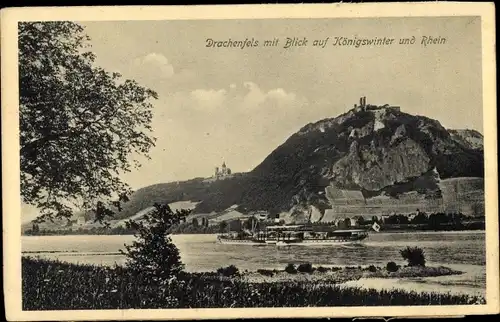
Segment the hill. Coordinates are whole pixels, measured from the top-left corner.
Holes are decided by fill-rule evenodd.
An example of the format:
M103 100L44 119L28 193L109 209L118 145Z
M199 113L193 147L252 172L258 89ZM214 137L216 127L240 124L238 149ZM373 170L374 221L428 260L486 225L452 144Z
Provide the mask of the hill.
M227 179L208 181L201 177L181 182L158 184L137 190L117 218L127 218L157 202L197 201L194 214L207 214L221 212L237 204L235 211L243 213L261 210L276 214L297 209L303 211L312 205L322 214L314 216L321 218L327 209L332 209L341 204L344 197L331 196L332 191L353 191L365 200L398 204L408 199L413 206L429 200L443 199L440 181L452 178L484 178L482 135L473 130L447 130L437 120L405 113L397 107L367 105L357 107L339 116L307 124L278 147L260 164L250 172L236 174Z
M471 149L483 149L483 138L482 134L477 131L465 129L466 130L448 130L452 138L461 144Z

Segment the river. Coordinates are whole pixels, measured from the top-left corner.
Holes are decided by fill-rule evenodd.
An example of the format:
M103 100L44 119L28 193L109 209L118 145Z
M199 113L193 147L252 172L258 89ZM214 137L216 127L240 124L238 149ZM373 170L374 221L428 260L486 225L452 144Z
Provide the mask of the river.
M386 279L382 280L374 279L355 281L348 283L349 285L381 289L394 287L412 290L433 291L439 290L444 292L485 294L485 238L484 231L464 231L462 232L415 232L393 233L372 233L362 246L297 246L281 247L271 246L225 245L216 243L216 235L175 235L171 238L180 250L181 258L188 271L212 271L224 266L235 265L241 270L254 270L262 268L282 269L289 263L297 263L309 262L317 266L343 266L374 265L385 266L388 261L393 261L404 266L404 261L398 251L407 246L417 246L423 248L429 266L442 265L463 271L466 274L450 276L408 280ZM68 262L104 265L125 264L125 257L119 253L119 249L124 249L124 245L132 242L135 237L128 235L70 235L66 236L22 236L22 251L24 256L28 256L57 259Z

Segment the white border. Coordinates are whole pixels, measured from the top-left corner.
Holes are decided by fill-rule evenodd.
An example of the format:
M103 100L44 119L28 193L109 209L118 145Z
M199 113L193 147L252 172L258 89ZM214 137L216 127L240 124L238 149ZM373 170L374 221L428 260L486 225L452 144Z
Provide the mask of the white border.
M1 13L2 121L2 138L4 266L4 290L7 319L19 321L38 320L85 320L192 319L274 318L297 317L413 316L450 316L474 314L491 314L499 312L499 257L496 130L495 26L494 3L471 3L431 2L421 3L308 4L282 5L171 6L115 7L61 7L17 8L3 9ZM92 20L169 20L192 19L253 19L276 18L322 18L403 17L420 17L443 16L481 16L483 72L483 90L485 166L486 234L487 305L457 306L353 307L310 308L220 309L116 310L41 311L31 312L21 310L20 243L20 214L18 106L17 25L18 21L73 20L77 21Z

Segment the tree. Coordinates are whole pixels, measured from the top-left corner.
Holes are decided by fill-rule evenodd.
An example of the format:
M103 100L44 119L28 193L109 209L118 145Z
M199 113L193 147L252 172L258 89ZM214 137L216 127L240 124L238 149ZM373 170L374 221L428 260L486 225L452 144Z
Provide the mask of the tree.
M297 267L297 271L299 272L306 273L312 273L314 270L311 263L302 263Z
M195 229L196 228L199 226L198 221L196 218L193 218L192 221L192 225Z
M430 215L428 219L428 226L433 229L439 229L445 224L448 222L448 218L446 214L442 213L434 213Z
M363 216L356 216L355 218L358 226L364 226L366 223L366 221Z
M403 258L403 259L407 260L408 264L408 266L420 266L425 267L426 262L425 258L425 254L423 250L421 248L417 247L409 247L409 246L404 249L400 250L400 253Z
M426 224L428 222L428 218L426 214L425 213L421 213L419 212L411 221L412 224Z
M474 202L471 204L471 208L472 216L476 217L483 216L484 214L484 205L479 202Z
M223 222L220 222L219 226L219 230L220 232L224 232L227 229L228 225L226 221L221 221Z
M87 51L89 39L84 33L84 28L74 22L21 22L19 26L19 74L21 195L24 202L36 206L40 211L39 220L58 218L69 218L77 205L83 203L83 210L93 210L98 220L113 214L113 210L120 210L120 203L126 201L131 189L119 178L122 174L140 166L136 159L130 160L132 154L147 156L156 139L151 137L152 106L149 100L158 98L153 90L142 87L132 80L122 80L118 73L110 73L94 65L95 55Z
M296 274L297 272L297 270L294 264L290 263L285 267L285 272L289 273L290 274Z
M220 275L228 277L234 276L238 276L239 274L239 269L234 265L229 265L231 266L223 267L217 269L217 274Z
M389 262L388 262L386 266L386 270L389 272L394 272L398 271L399 267L398 266L395 262L391 261Z
M410 221L409 220L408 216L403 215L399 215L398 218L398 223L401 224L409 224Z
M128 268L142 273L149 277L164 279L176 275L182 271L184 267L181 261L179 251L170 238L169 233L171 227L179 224L191 211L185 210L178 210L174 213L167 204L163 205L155 204L155 210L148 214L144 215L143 220L139 222L130 220L126 222L127 229L137 231L134 235L137 239L130 245L125 245L125 251L121 250L119 251L126 256Z
M392 215L388 217L385 221L386 224L408 224L409 222L409 220L407 216L400 214L395 214L397 215Z
M250 216L243 224L243 228L251 231L253 228L258 229L259 229L259 223L258 219L254 216Z
M38 224L33 222L32 225L32 232L35 233L39 233L40 229L39 230L39 226Z

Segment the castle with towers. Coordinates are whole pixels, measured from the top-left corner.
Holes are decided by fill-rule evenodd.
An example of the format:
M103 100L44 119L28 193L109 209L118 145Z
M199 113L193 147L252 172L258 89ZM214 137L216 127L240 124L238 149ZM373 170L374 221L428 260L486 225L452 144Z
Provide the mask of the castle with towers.
M232 170L228 167L227 166L225 162L224 161L220 167L215 167L215 170L213 175L203 180L205 182L213 182L218 180L222 180L233 177L233 175Z
M225 162L223 162L221 167L216 167L215 170L214 178L217 179L222 179L226 177L231 176L232 173L230 168L227 167Z

